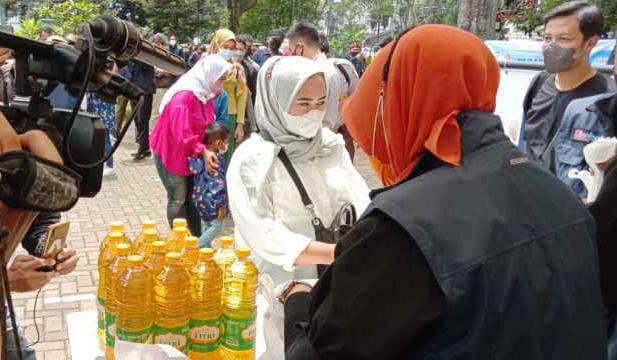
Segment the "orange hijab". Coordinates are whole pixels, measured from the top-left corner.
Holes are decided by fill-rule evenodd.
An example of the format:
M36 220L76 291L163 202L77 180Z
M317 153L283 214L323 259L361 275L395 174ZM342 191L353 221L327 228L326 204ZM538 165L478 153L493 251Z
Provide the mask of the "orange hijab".
M393 45L388 45L378 54L361 79L355 92L344 104L343 115L346 126L354 139L370 157L384 185L393 185L405 179L413 169L424 152L428 151L443 161L454 166L459 166L461 161L461 130L456 118L461 110L471 109L494 112L499 79L499 67L493 55L481 40L472 34L453 27L441 25L426 25L414 29L400 38L391 59L383 106L383 117L378 109L379 95L382 88L383 69Z

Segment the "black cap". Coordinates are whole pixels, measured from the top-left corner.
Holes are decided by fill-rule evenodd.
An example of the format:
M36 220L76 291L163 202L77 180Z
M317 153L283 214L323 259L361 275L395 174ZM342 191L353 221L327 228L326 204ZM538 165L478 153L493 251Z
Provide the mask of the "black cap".
M270 31L269 36L273 38L281 38L281 39L285 38L285 32L281 29L275 29Z

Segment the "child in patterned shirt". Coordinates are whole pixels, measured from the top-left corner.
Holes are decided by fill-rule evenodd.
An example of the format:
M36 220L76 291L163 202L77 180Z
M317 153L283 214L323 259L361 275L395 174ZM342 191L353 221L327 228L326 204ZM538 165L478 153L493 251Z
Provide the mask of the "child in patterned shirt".
M213 241L218 235L223 225L223 219L226 217L228 209L228 203L225 176L225 155L227 148L228 129L220 123L216 122L207 127L205 131L203 143L206 144L207 149L217 154L218 162L218 168L216 174L211 174L206 170L204 160L201 156L188 158L189 168L194 177L194 184L191 198L202 219L202 234L199 240L199 247L211 247Z

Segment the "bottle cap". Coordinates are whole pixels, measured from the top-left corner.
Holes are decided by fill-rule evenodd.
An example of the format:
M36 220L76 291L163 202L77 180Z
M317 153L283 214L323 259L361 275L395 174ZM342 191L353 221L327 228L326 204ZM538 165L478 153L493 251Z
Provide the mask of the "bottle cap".
M234 243L234 241L233 237L227 236L223 236L218 239L218 241L221 247L233 247Z
M237 258L245 258L251 255L251 250L247 247L242 247L235 250Z
M139 255L132 255L128 257L128 261L132 264L130 265L138 265L143 263L143 257Z
M110 233L109 232L108 237L111 239L115 241L121 241L124 239L124 235L122 232L114 231Z
M185 227L174 227L172 231L175 236L182 237L186 237L188 234L188 229Z
M179 264L182 262L182 258L180 253L174 252L169 252L168 254L167 252L165 259L167 264Z
M150 228L143 230L144 238L150 241L156 241L158 238L158 232L155 230L157 229Z
M172 228L176 228L185 227L185 229L188 225L188 223L186 219L184 218L174 218L172 222Z
M150 229L156 229L156 225L155 221L151 220L144 220L142 224L142 228L143 230Z
M203 248L199 250L200 258L200 259L204 261L213 259L215 251L211 248Z
M122 243L115 246L116 252L119 255L129 255L131 247L130 245L125 243Z
M114 221L110 223L109 227L109 231L112 232L116 231L119 232L124 232L124 223L120 221Z
M198 242L198 238L193 236L187 236L185 240L185 248L188 249L196 249L199 247Z
M152 249L153 253L166 253L167 251L167 243L161 240L157 240L152 243Z

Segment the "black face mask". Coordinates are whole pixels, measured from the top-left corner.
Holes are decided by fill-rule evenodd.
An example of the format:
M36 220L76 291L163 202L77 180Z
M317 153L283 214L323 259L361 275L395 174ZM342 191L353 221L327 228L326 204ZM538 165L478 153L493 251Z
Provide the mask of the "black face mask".
M0 155L0 198L7 206L11 208L37 212L59 212L68 210L74 206L79 197L81 176L69 168L46 159L41 158L24 151L12 151Z

